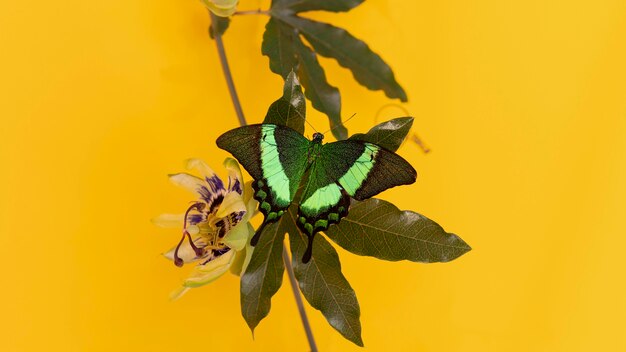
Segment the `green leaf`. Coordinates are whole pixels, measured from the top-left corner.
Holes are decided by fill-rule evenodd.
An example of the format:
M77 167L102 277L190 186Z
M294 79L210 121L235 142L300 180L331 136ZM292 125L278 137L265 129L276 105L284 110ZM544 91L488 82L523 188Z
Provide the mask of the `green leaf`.
M355 202L350 208L349 214L338 224L331 227L326 231L326 235L346 250L359 255L369 256L391 261L407 260L426 263L451 261L470 251L471 247L455 234L447 233L443 228L433 221L413 211L400 211L395 205L379 199L372 198L361 202Z
M294 44L295 39L300 40L297 36L294 29L271 17L265 28L261 50L263 55L268 56L271 71L282 76L286 80L288 76L296 67L298 62L295 51Z
M403 101L407 101L406 93L396 81L393 73L390 67L362 41L353 36L345 30L328 24L282 13L272 13L275 17L295 28L305 37L319 55L336 59L340 65L351 70L355 79L361 84L372 90L383 90L389 98L397 98Z
M282 258L283 242L285 231L283 221L279 221L268 226L264 229L259 241L253 251L252 256L244 274L241 277L241 310L243 316L253 333L256 327L262 319L268 315L271 307L271 298L278 290L282 283L284 268Z
M394 152L400 147L410 130L414 121L413 117L400 117L379 124L370 129L366 134L355 134L350 137L351 139L369 142L376 144Z
M365 0L291 0L274 0L272 4L272 9L284 9L289 10L295 13L307 11L322 10L336 12L342 12L347 11L361 4Z
M388 97L407 101L406 94L397 82L390 67L362 41L354 37L346 31L328 24L305 19L297 16L299 12L318 10L335 11L333 12L347 11L361 4L365 0L272 0L270 16L263 38L262 53L268 57L271 71L285 78L292 69L297 71L305 89L306 96L312 103L314 108L322 112L328 116L333 134L339 140L347 138L347 131L341 120L341 99L338 89L329 84L325 74L317 59L316 53L328 57L334 58L343 66L351 70L356 80L361 84L372 90L383 90ZM312 46L313 51L302 40L301 35L305 37Z
M306 97L311 101L314 108L324 113L328 116L333 134L338 139L347 139L347 130L341 123L341 101L338 89L328 84L325 74L314 53L302 41L293 28L281 21L271 18L266 27L262 47L262 53L268 57L271 71L282 76L286 79L293 69L297 70L304 86Z
M295 207L291 207L289 212L282 217L288 217L290 226L288 230L289 234L294 272L299 284L300 289L307 300L315 309L320 310L328 322L332 326L346 338L359 346L363 346L363 342L361 337L360 308L354 291L342 273L339 258L336 251L321 234L316 235L313 244L313 255L309 263L303 265L302 258L308 242L307 237L298 230L295 223Z
M285 81L283 91L283 96L272 104L269 108L263 123L270 123L289 127L297 131L302 134L304 133L304 127L306 112L306 101L299 82L295 74L291 72Z
M212 15L211 18L212 24L209 28L209 33L211 38L214 39L215 37L215 31L218 31L217 32L220 36L223 35L228 28L230 23L230 18L228 17L223 17Z
M339 140L347 139L347 129L343 125L341 119L341 97L338 89L332 86L327 82L325 73L318 61L315 53L309 48L298 38L294 44L300 63L298 72L305 90L305 95L311 102L314 108L326 114L329 118L332 134Z
M337 0L333 1L317 0L274 0L271 5L270 18L263 36L262 53L268 57L271 71L285 78L292 69L297 71L304 85L306 97L312 102L314 108L328 116L333 134L339 140L347 138L347 130L341 121L341 99L338 89L330 85L323 70L316 57L316 52L321 55L334 58L343 66L351 70L356 80L361 84L372 90L383 90L388 97L407 101L406 94L397 82L389 66L363 42L342 29L331 25L298 17L296 13L314 10L347 11L361 4L364 0ZM312 46L314 50L305 45L300 36L304 36Z

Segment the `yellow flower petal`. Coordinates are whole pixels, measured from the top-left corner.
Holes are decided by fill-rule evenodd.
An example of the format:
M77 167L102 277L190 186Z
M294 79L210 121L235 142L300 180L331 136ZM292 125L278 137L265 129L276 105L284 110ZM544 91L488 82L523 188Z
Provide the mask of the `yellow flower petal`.
M190 288L182 286L178 288L170 293L170 300L173 301L177 300L185 294Z
M246 203L247 211L246 216L248 216L248 220L254 216L259 212L258 209L258 201L253 198L250 196L246 201L244 197L244 199ZM252 189L248 190L245 190L244 193L249 191L250 195L254 193Z
M229 173L228 176L231 182L235 182L235 180L238 180L240 185L243 185L243 178L242 174L241 169L238 162L235 159L231 158L226 158L223 164L226 169L227 169Z
M191 288L199 287L207 284L215 280L227 272L235 256L235 250L231 250L210 262L204 265L199 265L195 267L190 276L183 282L183 286Z
M254 249L254 247L250 245L250 243L249 242L246 246L245 253L246 253L243 265L241 271L242 273L246 271L247 267L250 262ZM254 229L252 229L252 230L254 234Z
M210 178L216 175L216 173L203 161L201 159L191 158L192 159L187 159L185 162L185 166L188 170L195 169L205 178Z
M237 251L234 259L233 262L230 267L230 270L232 274L239 276L241 275L243 266L246 256L246 248L242 249L244 250L238 251Z
M216 216L217 218L221 218L225 217L234 212L247 211L246 205L243 200L242 196L236 192L230 192L225 195L223 200L217 211Z
M253 200L254 191L252 187L252 181L251 181L244 183L243 194L244 200L247 204L252 198Z
M198 190L204 187L204 181L201 179L192 175L185 173L174 174L169 176L170 181L176 185L184 188L195 194L196 196L201 197L201 195Z
M162 214L152 219L151 218L152 223L159 227L168 228L182 228L184 221L184 214Z
M237 252L234 260L230 267L231 272L235 275L240 276L244 272L248 265L250 261L254 247L250 246L249 240L253 235L255 230L250 223L245 224L248 229L248 240L244 248Z
M182 259L185 264L191 263L196 260L196 254L195 252L187 240L185 240L181 245L178 252L178 256ZM194 243L197 247L202 248L206 246L206 243L202 237L197 236L193 238ZM173 247L162 255L169 260L174 260L174 253L177 247Z
M225 245L233 249L238 251L244 248L248 240L249 235L248 224L243 222L241 222L228 232L223 239Z

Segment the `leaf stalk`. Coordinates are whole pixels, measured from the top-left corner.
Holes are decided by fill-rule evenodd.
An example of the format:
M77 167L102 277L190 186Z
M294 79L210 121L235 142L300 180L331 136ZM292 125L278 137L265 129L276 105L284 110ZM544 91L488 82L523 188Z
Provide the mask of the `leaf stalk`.
M261 10L260 8L256 10L247 10L241 11L237 11L232 15L255 15L260 14L265 15L269 15L270 12L267 10Z

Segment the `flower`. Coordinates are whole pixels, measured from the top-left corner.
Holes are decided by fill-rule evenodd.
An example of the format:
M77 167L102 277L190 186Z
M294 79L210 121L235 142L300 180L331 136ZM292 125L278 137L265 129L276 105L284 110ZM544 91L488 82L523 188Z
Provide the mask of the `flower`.
M226 188L223 182L209 166L199 159L189 159L186 163L187 169L197 169L202 176L201 178L185 173L170 175L170 180L175 184L187 189L198 197L188 208L185 213L180 215L164 214L152 220L157 226L182 228L182 236L178 244L163 255L181 268L184 264L197 264L179 289L172 293L172 299L178 298L189 289L205 285L217 279L229 270L238 276L244 270L251 256L252 248L249 244L249 238L255 231L248 222L255 212L256 204L253 198L250 183L244 186L239 165L235 159L227 158L224 162L224 166L228 171L228 184Z
M201 0L204 5L212 12L217 16L224 17L228 17L232 15L236 10L237 5L239 0Z

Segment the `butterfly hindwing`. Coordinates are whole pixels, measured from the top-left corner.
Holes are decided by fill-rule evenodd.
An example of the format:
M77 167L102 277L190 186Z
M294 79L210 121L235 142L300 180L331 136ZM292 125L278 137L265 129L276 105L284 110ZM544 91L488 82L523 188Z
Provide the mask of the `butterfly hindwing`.
M323 145L315 159L298 212L298 225L303 232L309 236L309 242L312 243L313 237L317 232L326 230L330 225L337 223L348 214L351 197L360 200L369 198L389 188L400 185L413 183L416 178L416 173L412 166L398 155L372 143L352 140L346 140ZM311 247L309 247L302 261L307 262L311 255Z
M312 253L312 245L315 233L326 230L331 225L338 222L347 215L350 204L350 197L329 173L333 173L324 167L320 160L316 160L313 164L299 205L297 218L296 222L301 231L307 235L309 243L306 251L302 260L305 264L310 260Z
M330 223L338 222L340 218L347 214L347 206L341 207L341 205L349 204L350 194L345 191L343 186L338 182L341 176L348 172L364 151L364 142L336 142L322 145L313 150L313 162L307 183L299 206L299 223L306 234L311 235L317 232L327 229Z
M254 179L253 183L254 197L259 203L259 210L266 216L262 227L279 219L292 202L306 168L307 164L310 141L291 128L270 124L258 124L237 128L227 132L218 138L217 145L234 155ZM261 227L251 242L254 246L258 240L258 236L262 231Z

